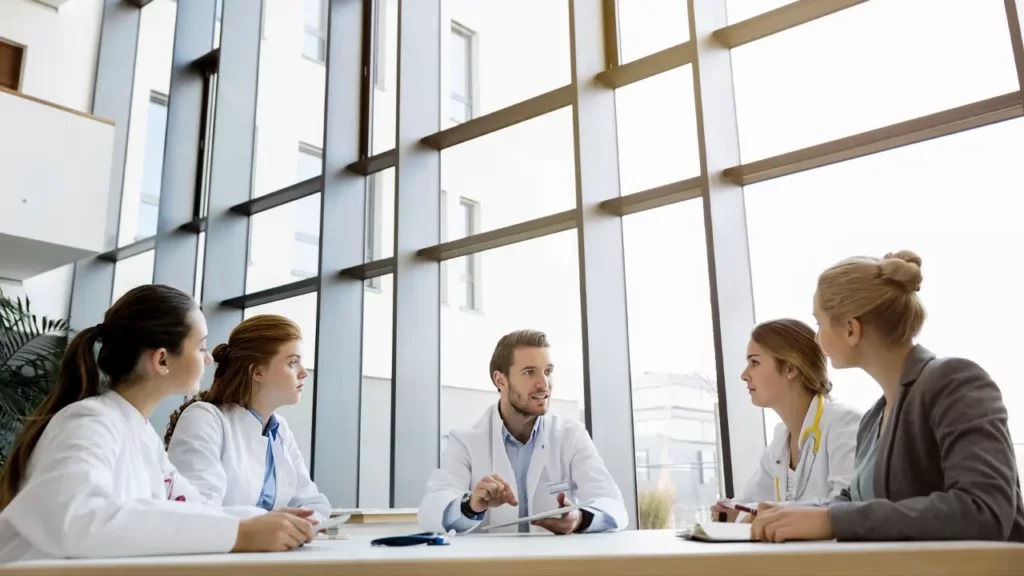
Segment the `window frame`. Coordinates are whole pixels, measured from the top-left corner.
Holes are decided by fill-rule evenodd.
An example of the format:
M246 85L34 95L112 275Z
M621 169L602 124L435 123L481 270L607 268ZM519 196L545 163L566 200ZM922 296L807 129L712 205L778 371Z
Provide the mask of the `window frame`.
M303 22L304 26L302 56L309 60L324 65L326 64L328 28L328 0L304 0L303 13ZM310 2L319 2L320 19L319 26L314 27L309 25L306 21L305 17L306 5ZM317 54L313 55L309 54L306 49L306 40L309 36L317 39Z
M459 279L460 283L465 283L466 297L466 302L459 307L464 311L482 312L481 253L475 253L466 256L466 272ZM460 217L464 217L466 221L467 237L479 233L480 227L480 202L466 197L459 197L459 203Z
M452 19L449 37L449 50L452 50L453 40L456 36L461 41L465 42L467 55L467 60L465 64L466 76L464 89L467 93L465 99L456 93L453 85L449 86L449 99L448 114L450 121L459 124L477 117L479 109L478 104L479 100L478 67L479 63L478 54L478 34L471 29ZM457 103L469 110L466 118L461 120L454 117L452 103Z

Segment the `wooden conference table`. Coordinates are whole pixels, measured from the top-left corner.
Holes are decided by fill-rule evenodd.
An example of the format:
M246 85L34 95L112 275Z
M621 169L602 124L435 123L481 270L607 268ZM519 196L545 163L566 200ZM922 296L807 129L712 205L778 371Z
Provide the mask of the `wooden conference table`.
M548 535L472 535L453 538L449 546L417 546L402 548L370 547L374 534L353 533L347 540L318 540L293 552L270 554L232 554L86 560L33 561L0 566L0 575L133 575L138 574L177 575L258 576L349 574L413 574L451 576L466 574L533 576L544 574L633 574L714 575L718 574L827 575L850 574L892 575L897 574L1024 574L1024 545L977 542L865 543L807 542L778 545L755 543L698 543L677 538L672 530L579 535L564 537Z

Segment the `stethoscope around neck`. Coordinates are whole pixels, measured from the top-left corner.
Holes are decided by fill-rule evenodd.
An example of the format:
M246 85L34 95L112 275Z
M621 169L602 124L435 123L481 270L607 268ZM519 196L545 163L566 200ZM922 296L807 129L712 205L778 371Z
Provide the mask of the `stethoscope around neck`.
M816 455L820 447L821 434L820 423L823 412L824 402L824 397L818 394L815 416L810 426L803 429L800 435L799 443L802 448L808 437L813 437L813 443L812 454ZM774 479L776 494L776 501L782 501L780 486L780 477L775 474Z

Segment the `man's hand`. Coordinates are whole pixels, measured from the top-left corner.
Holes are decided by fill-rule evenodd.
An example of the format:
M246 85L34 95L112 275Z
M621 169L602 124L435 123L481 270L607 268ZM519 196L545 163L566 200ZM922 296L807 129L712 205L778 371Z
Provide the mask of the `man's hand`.
M797 540L829 540L834 537L829 514L827 508L794 507L775 507L762 511L760 507L752 526L752 539L768 542L783 542Z
M571 534L579 527L582 520L582 514L580 510L574 510L557 517L549 518L532 522L533 525L543 528L555 534ZM557 499L560 508L570 505L566 497L564 492L559 492Z
M494 508L506 504L517 506L518 500L510 485L498 474L490 474L480 480L472 492L470 497L469 506L473 511L479 514L490 508Z

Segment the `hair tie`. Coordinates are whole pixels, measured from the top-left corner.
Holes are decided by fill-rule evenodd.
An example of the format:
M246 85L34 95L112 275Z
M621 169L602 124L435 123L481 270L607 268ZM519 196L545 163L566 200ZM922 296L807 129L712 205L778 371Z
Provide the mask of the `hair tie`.
M102 336L105 331L105 326L103 322L100 322L94 326L94 330L95 330L98 336Z

